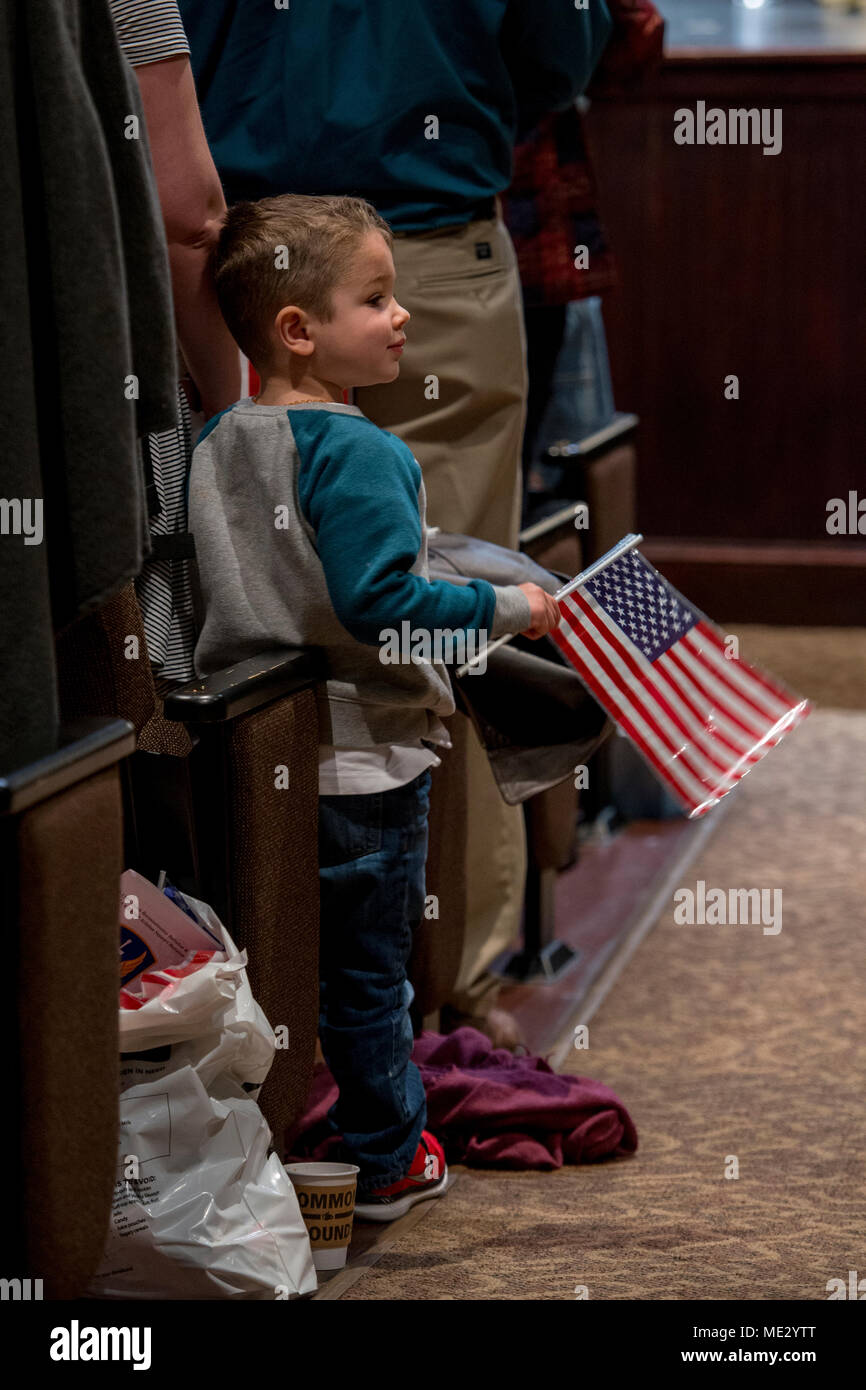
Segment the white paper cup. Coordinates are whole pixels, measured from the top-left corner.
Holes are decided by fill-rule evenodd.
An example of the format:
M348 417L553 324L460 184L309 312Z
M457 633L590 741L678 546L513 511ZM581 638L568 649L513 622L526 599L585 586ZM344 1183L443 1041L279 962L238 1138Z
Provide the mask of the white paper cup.
M352 1230L358 1167L350 1164L323 1162L305 1162L285 1165L286 1171L293 1184L309 1236L314 1265L317 1270L335 1270L345 1267Z

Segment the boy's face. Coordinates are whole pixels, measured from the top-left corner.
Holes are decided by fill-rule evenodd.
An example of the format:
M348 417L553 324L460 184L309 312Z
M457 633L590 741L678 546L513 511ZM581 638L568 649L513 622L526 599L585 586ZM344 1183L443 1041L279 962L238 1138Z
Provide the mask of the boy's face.
M308 330L316 348L310 365L314 376L343 388L368 386L390 382L398 377L405 338L404 327L411 315L394 299L395 271L391 252L381 232L369 231L356 251L347 273L332 293L332 319L327 323L312 319Z

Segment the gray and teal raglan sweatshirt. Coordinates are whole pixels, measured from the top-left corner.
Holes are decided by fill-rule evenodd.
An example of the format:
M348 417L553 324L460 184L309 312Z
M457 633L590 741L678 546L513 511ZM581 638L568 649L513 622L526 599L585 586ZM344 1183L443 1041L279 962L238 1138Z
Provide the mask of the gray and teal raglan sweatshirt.
M247 398L208 422L194 451L190 479L189 510L205 606L205 619L195 653L196 671L202 676L271 648L304 646L322 650L328 675L319 697L320 743L342 748L443 740L440 718L454 712L454 703L446 667L441 662L384 664L380 658L383 631L409 623L412 630L486 632L488 638L525 629L531 619L528 599L517 586L495 587L480 579L463 586L428 579L424 489L420 467L405 443L367 420L358 407L327 402L290 406L260 406Z

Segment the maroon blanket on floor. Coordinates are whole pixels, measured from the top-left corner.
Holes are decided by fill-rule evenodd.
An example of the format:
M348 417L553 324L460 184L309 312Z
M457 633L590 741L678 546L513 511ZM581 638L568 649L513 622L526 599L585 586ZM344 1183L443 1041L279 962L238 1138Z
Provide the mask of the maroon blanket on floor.
M489 1039L477 1030L465 1026L446 1036L425 1032L416 1040L413 1059L420 1069L428 1105L427 1129L441 1141L448 1160L476 1167L553 1170L567 1163L589 1162L632 1154L637 1148L637 1133L627 1110L610 1088L584 1077L555 1074L542 1057L516 1056L504 1049L495 1049ZM331 1135L324 1118L337 1097L337 1088L327 1068L319 1066L315 1074L307 1112L296 1129L290 1152L293 1160L326 1160L336 1155L340 1137Z

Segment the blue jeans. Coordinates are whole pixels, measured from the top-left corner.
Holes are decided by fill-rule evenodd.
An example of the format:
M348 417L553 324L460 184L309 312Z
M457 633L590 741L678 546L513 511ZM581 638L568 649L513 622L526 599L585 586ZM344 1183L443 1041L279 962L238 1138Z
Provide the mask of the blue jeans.
M359 1165L358 1196L386 1187L405 1175L412 1163L426 1119L426 1100L420 1073L411 1060L414 1038L408 1009L415 995L405 975L415 930L424 911L430 776L429 770L401 788L367 795L324 796L319 798L320 892L321 896L319 1036L324 1057L339 1088L339 1098L327 1116L333 1132L342 1134L345 1159Z

